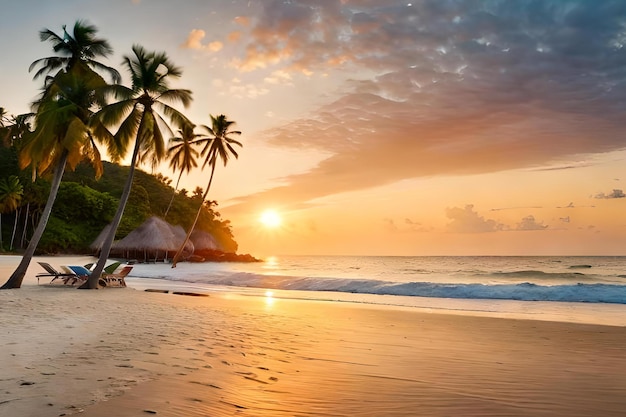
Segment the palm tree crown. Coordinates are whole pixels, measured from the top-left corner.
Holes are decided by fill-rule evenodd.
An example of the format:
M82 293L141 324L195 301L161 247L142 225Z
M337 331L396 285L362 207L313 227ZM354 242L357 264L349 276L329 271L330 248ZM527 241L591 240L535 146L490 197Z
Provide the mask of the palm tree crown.
M182 126L190 123L184 115L166 102L180 103L186 107L192 102L191 90L181 89L170 89L168 80L182 76L182 71L169 60L165 53L147 52L142 46L136 45L133 48L134 57L124 56L123 63L131 74L132 88L121 85L110 85L105 88L108 94L114 96L118 101L107 106L100 112L101 120L107 125L120 125L115 137L120 151L124 155L134 139L138 146L140 162L152 161L153 167L162 160L166 153L162 130L166 130L172 135L171 129L159 112L171 120L175 125Z
M63 26L63 36L60 36L48 29L40 30L40 40L52 42L53 50L60 56L53 56L39 59L33 62L29 67L29 71L39 67L34 76L35 79L45 74L49 74L59 70L68 70L80 61L85 63L95 70L100 70L108 73L111 77L114 83L119 83L121 80L120 72L95 60L99 57L106 57L112 54L113 50L107 40L96 37L97 28L83 21L76 21L71 36L66 30L66 25Z
M241 131L229 130L231 126L236 122L228 120L225 115L220 115L216 117L210 115L212 123L211 127L204 125L201 126L209 133L210 137L197 140L198 145L204 143L204 147L201 152L201 155L206 157L202 166L203 169L208 163L214 169L217 159L221 159L225 167L231 155L238 159L238 154L232 145L237 145L241 147L241 143L229 137L229 135L241 135Z
M170 159L170 166L174 172L180 170L171 200L165 212L164 217L166 217L171 207L182 176L184 172L189 173L192 169L197 167L197 163L196 158L199 157L199 153L194 147L194 142L200 135L194 133L195 124L185 124L178 130L179 136L170 139L170 146L168 150L168 155Z
M67 153L67 162L72 170L83 158L91 161L95 168L97 178L102 174L102 164L95 140L101 141L107 144L109 151L115 153L115 145L113 136L97 118L92 117L94 110L104 105L103 97L96 92L106 84L103 79L84 65L77 65L69 72L61 72L54 77L54 82L50 83L34 106L37 110L35 117L35 131L27 137L20 153L20 164L22 168L32 164L40 174L54 167L63 153Z
M0 180L0 213L10 212L14 211L18 208L23 195L23 187L16 175L12 175L7 178Z

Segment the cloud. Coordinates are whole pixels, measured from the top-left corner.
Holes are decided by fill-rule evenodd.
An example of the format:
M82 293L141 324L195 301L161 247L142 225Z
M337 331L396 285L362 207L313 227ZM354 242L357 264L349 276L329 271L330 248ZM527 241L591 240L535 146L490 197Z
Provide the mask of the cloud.
M615 189L610 193L609 194L601 193L597 194L594 198L599 199L614 199L625 198L626 194L620 189Z
M203 46L202 41L206 35L205 31L200 29L193 29L189 34L185 42L181 45L183 48L194 49L201 49Z
M250 18L245 16L237 16L232 20L237 24L243 26L249 26L250 24Z
M493 220L482 217L474 210L473 205L466 205L465 208L461 208L455 207L446 209L446 216L452 220L447 226L447 230L451 232L462 233L481 233L494 232L503 230L505 226Z
M212 52L216 52L220 51L223 47L223 43L219 41L215 41L208 43L205 47L205 49L207 49Z
M398 232L399 230L395 223L393 219L387 218L386 218L382 220L384 221L383 222L387 231L392 232Z
M291 74L285 71L280 70L276 70L269 76L264 79L265 82L271 84L278 84L293 85L292 78Z
M217 52L223 48L223 43L219 41L213 41L203 45L202 41L206 35L205 31L200 29L193 29L189 34L187 38L181 47L187 49L203 49L208 50L212 52Z
M523 218L520 223L518 223L515 230L520 231L528 231L543 230L547 228L548 226L538 222L536 220L533 215L528 216ZM569 221L569 218L566 219Z
M260 87L254 84L241 84L233 83L229 88L229 95L236 98L248 98L253 99L266 94L270 91L266 88Z
M231 42L236 42L240 40L242 36L242 33L238 31L233 31L235 32L231 32L227 37L227 39Z
M327 153L329 157L308 172L283 178L288 185L249 198L281 197L287 203L394 183L404 179L437 175L464 175L522 168L573 169L587 164L562 162L586 154L607 152L623 148L623 115L626 111L626 89L620 87L626 77L626 3L620 0L593 2L581 0L508 1L430 0L414 1L412 6L384 0L329 0L321 3L310 0L260 1L258 13L250 20L243 54L232 63L244 72L257 70L315 74L332 72L334 78L342 76L344 81L334 96L308 116L264 132L264 139L273 145Z
M415 222L408 218L405 218L402 226L398 226L394 220L390 218L384 218L383 221L386 230L390 232L428 232L433 230L432 228L426 227L419 222Z

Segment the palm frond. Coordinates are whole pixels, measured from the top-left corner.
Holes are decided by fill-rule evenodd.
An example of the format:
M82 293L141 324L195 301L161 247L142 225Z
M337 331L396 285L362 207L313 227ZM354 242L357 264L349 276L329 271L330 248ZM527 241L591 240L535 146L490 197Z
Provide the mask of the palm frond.
M114 68L103 64L97 61L91 59L87 62L89 62L90 66L96 70L100 70L109 74L111 77L113 83L118 84L121 82L122 78L120 73Z
M161 100L172 103L180 103L186 108L191 104L192 100L192 91L187 89L170 89L161 93L157 98L157 100Z
M129 144L138 134L140 125L142 120L142 113L135 105L131 112L123 121L120 125L115 135L116 143L120 150L120 154L124 155L125 154Z
M115 127L122 122L122 120L129 116L130 114L136 106L135 100L130 99L127 99L109 104L104 107L94 115L103 122L107 127Z

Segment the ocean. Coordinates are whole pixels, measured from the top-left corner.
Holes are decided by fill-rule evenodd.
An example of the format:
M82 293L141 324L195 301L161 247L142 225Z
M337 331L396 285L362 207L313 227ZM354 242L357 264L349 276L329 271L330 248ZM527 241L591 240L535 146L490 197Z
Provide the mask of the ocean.
M626 325L626 257L404 257L382 256L275 256L258 263L180 263L174 269L168 264L137 264L131 274L130 283L143 286L141 280L149 278L163 280L199 290L233 292L255 295L270 295L276 298L292 298L391 305L449 312L469 312L491 315L507 315L516 317Z

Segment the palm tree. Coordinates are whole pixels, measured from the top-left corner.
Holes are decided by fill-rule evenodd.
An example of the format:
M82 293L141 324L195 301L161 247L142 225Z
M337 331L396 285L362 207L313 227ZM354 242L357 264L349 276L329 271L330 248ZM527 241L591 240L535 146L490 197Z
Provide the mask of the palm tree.
M124 153L133 139L134 145L129 174L123 191L117 211L111 223L110 229L103 243L97 264L89 279L81 288L95 289L106 262L129 196L137 163L142 161L151 160L155 163L162 160L165 154L165 145L161 129L166 129L173 135L168 125L157 110L161 112L174 124L181 127L190 123L184 115L166 103L171 102L181 102L186 108L192 99L190 90L169 88L168 80L182 76L182 71L171 62L165 53L147 52L142 46L134 45L132 49L134 56L124 56L123 63L130 73L132 82L131 88L120 85L111 85L106 88L118 101L107 106L99 112L99 116L106 125L119 125L115 138L121 152Z
M2 128L6 127L6 126L10 120L7 112L3 107L0 107L0 128Z
M118 83L122 80L118 71L95 60L97 57L106 57L114 52L107 40L96 37L97 28L84 21L79 20L74 23L73 35L68 34L66 30L66 25L63 25L63 36L60 36L48 29L44 29L39 33L41 42L49 41L53 44L53 50L59 55L39 59L33 62L29 68L29 72L38 67L40 67L34 75L35 79L45 74L48 75L58 70L69 70L78 62L86 63L89 67L95 71L102 71L110 75L114 83Z
M0 139L5 145L7 142L7 140L10 134L11 121L6 110L2 107L0 107Z
M168 150L168 155L170 158L170 166L174 172L180 168L180 172L171 199L163 217L166 218L174 200L182 176L184 172L189 173L192 169L197 167L196 159L199 155L198 151L193 147L195 139L201 136L194 133L195 124L185 125L178 130L179 136L170 139L170 146Z
M21 169L32 165L33 178L38 174L46 174L52 171L52 179L50 192L42 214L19 265L4 285L0 289L19 288L48 221L66 165L73 170L80 160L87 158L95 165L97 177L102 174L102 166L99 153L94 140L101 140L107 143L110 156L115 160L119 155L112 136L99 120L91 117L94 109L104 105L103 97L96 92L107 83L92 68L105 70L110 73L115 81L121 79L117 71L96 61L96 57L105 57L113 51L107 41L94 37L97 29L78 20L74 26L74 35L70 36L63 26L65 36L61 37L46 28L40 32L40 41L52 41L53 49L58 55L33 61L28 71L40 66L34 78L47 74L41 96L33 105L34 110L35 130L24 135L19 157Z
M12 175L7 178L0 180L0 217L2 213L9 213L17 210L23 194L23 187L20 183L19 179L16 175ZM3 247L1 225L1 216L0 219L0 250ZM17 215L16 213L13 234L14 236L17 223ZM13 238L11 241L11 250L12 248L12 244Z
M42 214L19 265L4 285L0 289L19 288L47 224L66 166L73 170L81 160L87 159L94 165L97 177L101 176L103 170L99 151L96 146L95 140L106 142L111 155L116 158L116 149L113 137L99 120L93 117L93 109L101 107L105 104L97 91L106 84L102 78L86 66L79 63L67 72L59 72L45 88L40 98L32 105L36 108L35 121L35 130L24 138L19 157L19 164L22 169L30 165L33 170L33 181L38 175L46 175L52 171L52 179L50 192Z
M172 268L175 268L190 237L196 225L203 207L204 202L210 189L218 159L221 159L225 167L231 155L238 159L238 155L232 145L242 146L241 143L228 136L233 135L240 135L241 131L230 130L231 126L236 122L228 120L225 115L220 115L216 117L210 115L212 124L211 128L202 124L203 129L207 130L209 136L195 141L199 144L205 144L200 154L205 157L202 169L208 164L212 167L207 187L202 197L202 201L192 225L188 231L185 239L174 257L172 261Z
M33 113L29 113L16 116L14 115L9 116L5 109L0 107L0 141L4 145L8 147L15 145L15 141L21 139L25 133L31 131L30 120L34 115Z

